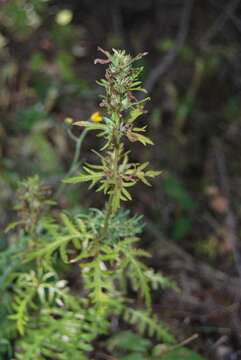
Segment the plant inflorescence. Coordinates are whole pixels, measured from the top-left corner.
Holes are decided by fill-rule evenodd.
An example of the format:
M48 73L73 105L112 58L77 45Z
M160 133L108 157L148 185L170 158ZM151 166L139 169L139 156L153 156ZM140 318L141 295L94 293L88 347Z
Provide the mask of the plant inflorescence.
M103 210L95 209L80 210L77 214L70 211L61 213L57 218L53 217L49 208L53 204L46 195L46 191L37 177L31 178L22 183L18 192L18 202L19 221L10 226L8 230L19 226L18 245L14 245L9 255L15 265L8 269L0 285L8 289L11 305L5 309L5 321L11 325L11 337L15 339L14 358L21 360L64 359L92 359L93 341L103 334L108 335L113 318L121 318L142 334L153 337L166 343L172 343L174 339L167 329L161 324L152 310L151 290L170 285L164 277L147 266L143 260L151 255L137 245L143 225L139 216L131 216L129 211L121 209L121 203L132 200L131 189L138 181L150 186L150 180L161 173L150 169L148 163L132 162L129 143L139 142L146 146L153 143L145 134L146 126L138 125L139 117L145 112L144 106L149 97L139 101L135 94L140 91L145 92L139 79L142 68L135 65L146 54L141 54L133 58L124 51L115 50L111 53L100 49L105 59L96 59L96 63L108 65L104 78L97 83L105 89L100 105L101 111L93 113L89 121L77 121L70 125L78 126L88 131L95 131L103 141L103 147L96 153L97 163L84 165L79 174L66 179L64 183L75 184L87 182L99 192L103 192L106 197L106 202ZM78 285L74 287L68 286L68 270L71 266L79 269ZM138 306L128 295L130 289L139 296ZM7 340L9 335L4 334L5 346L9 345Z

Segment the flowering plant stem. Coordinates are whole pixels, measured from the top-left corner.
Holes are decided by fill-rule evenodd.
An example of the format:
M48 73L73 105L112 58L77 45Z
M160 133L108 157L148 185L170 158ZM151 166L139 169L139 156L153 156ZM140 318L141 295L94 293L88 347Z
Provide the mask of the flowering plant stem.
M75 150L73 159L70 167L68 171L64 177L64 179L66 179L72 175L74 174L74 173L77 169L79 165L80 156L81 152L82 145L85 138L88 132L88 129L84 129L80 136L78 137L76 137L69 129L68 133L71 139L74 140L75 144ZM63 191L66 185L65 182L62 181L60 185L56 194L56 198L60 197L59 196Z
M23 260L19 264L19 270L9 277L15 280L10 289L12 300L10 319L15 322L15 327L20 336L16 341L16 360L47 359L90 359L90 354L93 350L94 340L98 340L99 336L108 334L113 316L122 318L136 328L139 332L170 344L174 343L175 339L152 312L152 289L156 290L164 286L173 286L167 279L146 265L144 259L151 255L138 245L139 237L143 227L140 216L131 216L129 212L121 208L122 203L132 200L130 189L140 181L149 186L149 180L161 173L148 168L148 162L141 163L132 161L130 150L125 148L132 143L139 142L145 146L154 144L145 134L146 127L138 124L139 117L145 113L144 104L147 99L138 101L135 95L136 91L143 91L139 77L142 68L132 65L135 61L140 59L146 54L140 54L133 58L124 51L113 50L112 54L101 49L107 59L96 59L96 63L109 64L104 77L99 83L105 90L101 103L101 112L94 112L87 121L78 121L72 124L83 127L81 135L77 138L69 129L69 135L75 142L75 154L67 176L76 172L79 164L81 146L87 132L96 131L98 137L102 138L104 145L96 154L100 162L83 165L80 173L64 180L64 183L75 184L89 182L91 188L96 187L98 192L102 191L107 199L103 210L92 208L87 210L61 212L58 221L53 217L49 207L53 205L37 177L31 178L22 184L18 193L18 209L20 221L11 225L12 229L21 224L20 238L23 246L18 258ZM67 279L62 279L63 273L62 268L71 269L74 263L79 265L80 271L81 296L67 287ZM132 306L133 300L128 291L129 285L134 293L138 293L138 306ZM60 186L59 193L64 189Z
M119 128L120 120L119 114L116 113L116 116L113 116L118 120L115 131L113 131L113 135L110 144L110 148L114 147L114 166L113 177L115 180L115 185L112 193L110 193L108 201L106 201L106 207L105 205L106 210L105 214L104 223L103 229L101 233L100 240L104 239L108 230L109 222L111 218L115 211L114 212L113 205L113 199L115 198L117 190L118 178L118 166L120 158L120 150L119 152L120 144L120 132L118 128Z

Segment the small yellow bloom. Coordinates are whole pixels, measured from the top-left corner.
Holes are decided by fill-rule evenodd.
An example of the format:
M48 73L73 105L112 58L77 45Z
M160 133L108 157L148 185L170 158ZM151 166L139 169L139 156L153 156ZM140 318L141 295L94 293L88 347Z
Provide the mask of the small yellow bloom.
M62 26L68 25L72 20L73 16L73 14L71 10L68 9L64 9L60 11L57 14L55 19L57 23L58 24Z
M102 121L102 117L98 111L93 113L92 112L92 116L91 114L90 120L95 123L101 122Z
M65 124L70 125L72 125L73 121L73 119L69 117L68 117L64 120Z

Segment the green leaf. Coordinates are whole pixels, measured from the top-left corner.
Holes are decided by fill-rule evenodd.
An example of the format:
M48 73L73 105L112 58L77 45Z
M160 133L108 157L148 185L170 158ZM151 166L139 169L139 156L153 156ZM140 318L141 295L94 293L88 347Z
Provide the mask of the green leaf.
M68 230L70 234L77 236L81 235L80 234L79 232L71 222L67 216L63 212L61 215L61 218L64 224Z
M45 60L43 52L37 51L32 55L31 60L30 66L31 66L33 72L38 71L39 71L43 68Z
M195 205L191 197L188 193L184 186L175 178L171 176L170 176L165 179L164 180L164 190L169 197L173 200L177 202L184 210L188 210L192 209L196 206Z
M143 110L139 108L135 108L135 109L131 111L128 120L127 118L127 122L132 123L139 117L143 114Z
M144 146L149 145L154 145L154 144L151 139L143 135L136 132L133 132L133 134L136 139L136 141L137 141L141 142Z
M186 217L181 217L174 223L172 231L172 238L175 240L180 240L184 238L190 231L192 228L192 222L190 218Z
M132 200L132 198L129 192L123 187L122 189L122 193L125 197L126 200Z
M175 283L167 278L167 277L157 272L156 274L153 270L154 269L149 268L145 273L146 277L148 278L151 283L152 289L156 290L159 288L170 288L177 289L177 287Z
M64 81L71 82L75 80L75 76L73 63L74 59L72 55L69 52L61 51L58 55L56 59L56 63L59 69L60 76L62 77Z
M36 130L30 136L29 140L28 145L34 159L36 159L36 167L40 172L40 170L45 174L54 174L52 173L58 174L62 173L62 165L59 158L59 155L54 147L47 139L44 134Z
M204 358L195 352L186 348L183 348L179 349L172 351L169 353L160 357L160 360L205 360Z
M23 109L18 111L17 116L17 127L28 131L32 129L37 123L46 119L47 115L42 104L40 103L35 104L35 105L24 108Z
M108 348L111 352L114 349L118 349L125 350L133 352L140 352L138 353L146 352L151 346L151 341L140 336L130 331L122 331L112 337L111 338L108 342Z
M148 360L148 358L147 357L143 355L138 352L136 353L132 353L120 358L120 360Z
M86 174L81 174L77 176L73 177L63 180L64 183L75 184L85 182L92 182L93 185L99 180L103 177L103 173L93 173L92 175Z
M88 121L78 121L73 124L73 125L83 127L89 130L106 130L106 126L105 124L95 123Z
M159 340L161 339L167 343L175 343L175 339L174 338L166 328L160 323L158 321L155 315L153 315L149 312L142 310L130 308L124 308L124 320L128 322L133 325L136 325L138 330L142 336L145 332L151 337L157 337L155 338Z
M145 174L145 176L153 178L158 176L162 174L162 171L150 170L148 170Z

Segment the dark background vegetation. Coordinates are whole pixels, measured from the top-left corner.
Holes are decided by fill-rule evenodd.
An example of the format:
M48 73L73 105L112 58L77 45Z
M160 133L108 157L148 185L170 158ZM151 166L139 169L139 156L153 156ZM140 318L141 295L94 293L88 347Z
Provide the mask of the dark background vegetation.
M241 190L241 113L240 109L241 87L241 3L236 0L71 0L63 1L19 0L0 0L0 210L1 248L8 242L2 230L15 215L13 211L17 181L33 174L39 174L55 196L61 180L70 167L74 151L74 143L68 135L64 119L70 117L77 119L88 119L91 113L97 110L100 90L94 81L103 75L104 68L94 64L94 59L99 56L97 46L107 49L122 48L133 54L146 51L150 54L142 61L145 68L143 80L152 100L147 106L148 132L156 146L143 149L137 146L135 156L138 161L148 160L157 168L163 169L163 175L149 190L140 185L135 191L132 207L135 212L144 213L146 226L143 243L152 253L154 257L150 261L154 267L175 280L180 288L180 292L167 291L155 294L155 309L180 341L198 332L199 338L189 345L208 359L227 360L241 359L241 260L240 256L241 214L240 208ZM95 206L102 206L103 198L93 192L89 195L85 186L78 188L70 186L58 194L59 208ZM89 159L90 149L98 145L96 137L91 135L83 144L81 162ZM73 18L67 25L59 24L58 15L64 9L70 10ZM81 133L77 128L76 135Z

